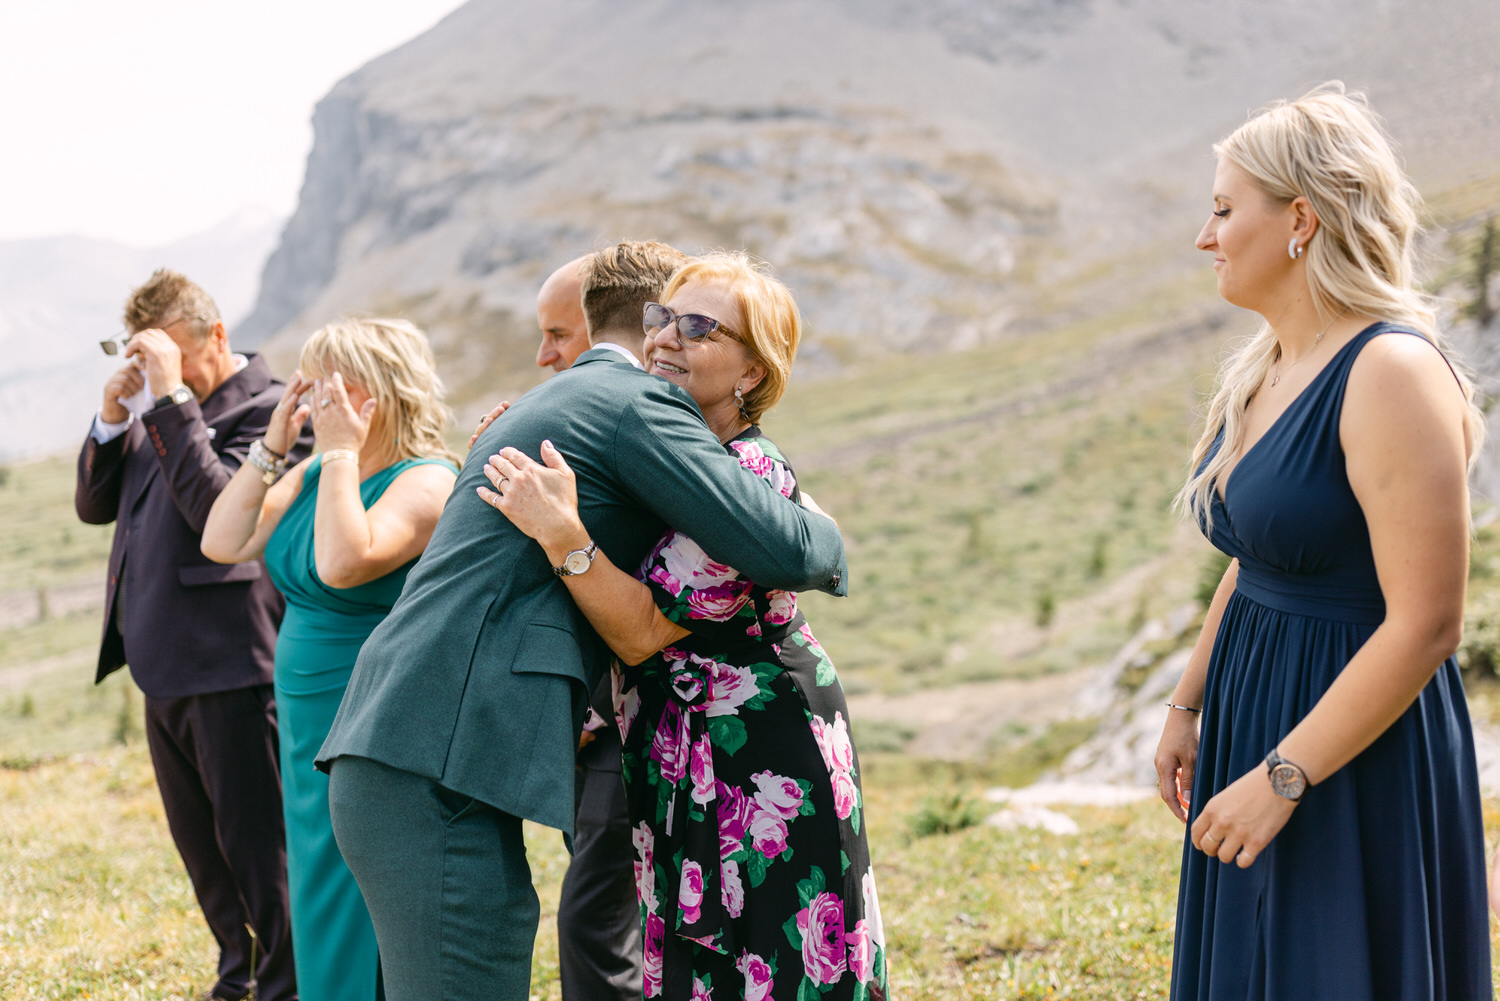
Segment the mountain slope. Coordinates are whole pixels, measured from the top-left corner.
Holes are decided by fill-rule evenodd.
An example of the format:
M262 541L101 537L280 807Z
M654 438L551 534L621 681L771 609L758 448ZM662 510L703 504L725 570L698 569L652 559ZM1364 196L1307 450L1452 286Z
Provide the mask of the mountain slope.
M243 332L286 360L308 330L343 312L401 311L428 325L461 396L491 397L529 386L534 289L556 262L619 238L663 238L687 248L744 247L772 261L800 294L810 325L803 376L873 354L966 348L1128 304L1140 282L1197 265L1191 247L1211 171L1208 145L1259 104L1337 75L1368 89L1439 195L1497 181L1496 77L1487 54L1500 38L1500 6L1473 0L1423 6L1363 2L1190 4L1112 0L694 2L662 0L624 7L595 0L538 5L509 0L473 0L429 32L344 79L320 105L302 200L264 274L261 297Z

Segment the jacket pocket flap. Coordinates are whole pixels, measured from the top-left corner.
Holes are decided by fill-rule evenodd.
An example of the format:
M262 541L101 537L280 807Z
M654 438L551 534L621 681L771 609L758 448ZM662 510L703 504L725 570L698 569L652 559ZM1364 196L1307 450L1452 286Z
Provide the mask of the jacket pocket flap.
M178 570L179 583L183 586L188 587L255 581L262 577L263 567L259 561L251 560L243 563L180 566Z
M586 676L582 655L577 640L572 631L567 628L544 623L534 622L526 624L511 664L512 673L542 673L562 675L576 679L581 683L585 682Z

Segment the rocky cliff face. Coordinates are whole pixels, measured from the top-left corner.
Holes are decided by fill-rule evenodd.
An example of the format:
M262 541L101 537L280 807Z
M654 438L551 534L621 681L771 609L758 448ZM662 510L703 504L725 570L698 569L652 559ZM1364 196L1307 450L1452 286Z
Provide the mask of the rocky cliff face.
M1494 175L1496 78L1483 41L1500 38L1500 8L1480 0L1453 0L1438 12L1356 1L1184 4L1156 0L757 0L742 3L660 0L623 6L598 0L473 0L432 30L343 80L319 106L302 200L265 270L261 298L240 335L287 356L310 328L344 312L401 311L428 325L459 395L514 388L530 366L534 290L547 271L568 257L623 238L664 238L689 250L741 246L771 261L799 293L810 325L801 372L875 352L963 348L1128 297L1194 259L1189 243L1211 174L1207 145L1259 104L1337 75L1365 88L1416 152L1412 166L1451 189L1472 182L1479 161ZM1428 110L1439 93L1452 113L1435 120ZM1433 136L1455 141L1444 156L1428 146ZM1437 83L1467 73L1463 94Z

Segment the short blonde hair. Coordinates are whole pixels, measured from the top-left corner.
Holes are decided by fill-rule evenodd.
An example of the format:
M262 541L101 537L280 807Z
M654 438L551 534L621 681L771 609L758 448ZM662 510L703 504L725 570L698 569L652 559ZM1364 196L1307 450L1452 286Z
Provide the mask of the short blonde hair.
M1304 196L1318 217L1319 227L1305 246L1307 281L1317 312L1328 323L1341 314L1368 315L1409 328L1443 349L1432 302L1415 286L1414 241L1419 232L1420 196L1404 172L1393 143L1361 93L1346 94L1342 82L1325 83L1298 100L1277 102L1251 118L1213 148L1219 157L1244 171L1271 201L1284 206ZM1208 410L1206 426L1194 450L1188 478L1176 501L1205 525L1211 522L1211 490L1244 444L1244 412L1279 356L1278 341L1266 324L1224 363ZM1468 422L1477 456L1485 426L1470 381L1455 364L1454 370L1469 401ZM1221 431L1224 440L1213 460L1205 462Z
M324 326L309 337L300 354L300 369L308 378L325 377L337 372L369 393L378 403L373 426L392 438L398 458L442 458L459 465L458 457L446 447L443 436L452 414L443 403L444 387L437 374L434 356L426 335L408 320L380 318L376 319L345 319Z
M801 337L802 321L794 296L785 284L771 274L769 266L742 252L713 252L691 260L673 274L662 294L664 300L669 300L676 291L688 283L728 285L744 319L746 330L735 330L750 355L766 369L766 375L756 387L743 397L743 407L751 423L758 423L764 413L776 404L784 394Z

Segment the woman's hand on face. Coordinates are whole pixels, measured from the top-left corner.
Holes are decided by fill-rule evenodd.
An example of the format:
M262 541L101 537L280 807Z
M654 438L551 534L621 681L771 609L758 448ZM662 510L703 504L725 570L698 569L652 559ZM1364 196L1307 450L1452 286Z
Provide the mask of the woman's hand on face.
M544 466L515 448L507 447L488 459L483 471L495 489L480 487L475 489L481 498L499 510L527 536L538 541L546 549L571 545L584 530L577 511L576 479L560 452L548 441L544 441L541 450Z
M349 448L359 452L364 445L376 407L376 402L373 398L366 400L357 413L352 406L340 373L334 372L330 376L314 381L311 413L314 432L319 448L325 451L337 448Z
M311 411L307 404L299 403L300 396L313 386L297 369L286 386L281 399L273 411L264 439L265 447L284 457L295 444Z
M509 409L510 405L508 401L501 401L493 410L481 418L476 429L471 436L467 448L472 449L477 439L489 426L499 416Z
M1189 713L1169 709L1167 718L1154 760L1158 781L1158 794L1178 820L1186 824L1199 742L1196 717Z
M1227 864L1233 862L1247 869L1287 822L1297 804L1276 794L1272 788L1266 768L1257 766L1209 800L1190 829L1193 846Z

